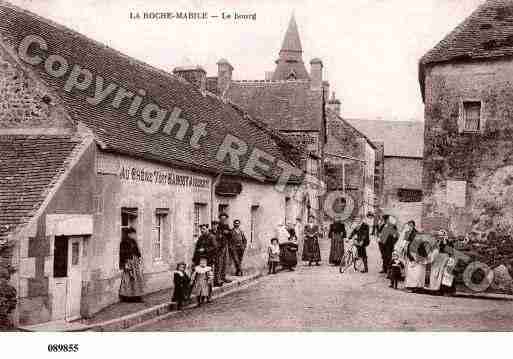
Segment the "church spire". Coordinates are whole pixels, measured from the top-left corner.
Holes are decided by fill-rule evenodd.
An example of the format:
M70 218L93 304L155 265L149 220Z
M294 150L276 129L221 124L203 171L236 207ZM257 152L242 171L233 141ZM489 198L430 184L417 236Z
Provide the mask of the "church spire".
M292 14L288 27L283 40L281 49L279 53L279 57L276 62L277 66L273 74L272 80L276 81L283 80L292 80L309 79L309 76L302 59L302 48L298 29L294 14Z
M302 48L298 30L297 25L294 14L292 14L282 45L280 52L287 51L293 51L297 52L302 53Z

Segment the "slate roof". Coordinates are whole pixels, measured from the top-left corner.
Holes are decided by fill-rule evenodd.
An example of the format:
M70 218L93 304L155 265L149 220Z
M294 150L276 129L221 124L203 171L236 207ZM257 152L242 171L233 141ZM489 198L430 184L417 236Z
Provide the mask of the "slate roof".
M315 90L311 90L309 80L297 80L295 81L232 81L225 95L229 99L243 108L251 115L258 118L275 129L280 130L315 131L319 131L321 127L322 114L323 108L322 91Z
M419 81L421 85L422 94L424 97L424 72L425 66L432 64L451 61L463 61L502 57L513 55L513 0L489 0L480 6L466 19L442 40L432 49L421 58L419 69Z
M384 156L412 157L419 158L423 158L424 134L424 123L419 121L393 121L377 120L355 119L344 119L350 124L363 133L373 141L380 142L384 142Z
M104 87L111 82L134 93L143 88L146 94L142 107L150 101L171 112L175 107L182 110L180 117L186 120L193 126L200 123L206 123L207 135L200 141L201 149L193 149L188 144L192 132L190 128L184 140L176 139L173 132L170 137L160 131L154 134L147 134L137 127L136 123L139 118L140 112L134 117L128 116L128 109L131 101L125 101L118 110L111 105L116 91L111 94L100 105L91 105L84 99L93 95L95 87L94 81L87 91L74 90L70 93L63 90L68 74L60 78L55 78L47 74L43 65L37 66L25 65L61 98L63 106L73 120L82 122L88 126L105 146L105 150L166 163L170 165L213 173L217 173L223 170L229 174L243 174L216 160L217 151L226 135L230 133L248 144L248 152L241 160L241 169L255 146L276 158L290 163L286 149L290 145L244 118L240 110L231 104L222 101L214 95L203 94L193 85L176 76L150 66L120 53L115 50L88 38L78 33L31 13L0 1L0 40L13 49L17 49L20 41L28 35L41 36L48 45L48 53L42 53L43 57L53 54L63 56L70 65L76 64L88 69L96 76L102 76L104 80ZM269 180L276 180L279 173L275 171L269 175Z
M79 142L67 136L48 136L2 135L0 141L0 240L21 224L26 224L33 214L41 205L45 198L46 190L65 168L66 162Z

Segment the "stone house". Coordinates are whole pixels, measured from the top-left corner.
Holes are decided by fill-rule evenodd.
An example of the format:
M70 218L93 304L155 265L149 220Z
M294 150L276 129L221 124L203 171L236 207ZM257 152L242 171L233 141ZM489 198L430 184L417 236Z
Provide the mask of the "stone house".
M142 253L146 293L172 287L170 272L180 260L190 264L199 224L208 223L222 211L240 220L249 242L244 262L245 272L256 272L265 267L267 245L279 223L300 213L303 196L297 148L281 135L246 114L238 107L205 90L206 79L201 69L178 68L170 74L129 57L73 31L19 8L0 2L0 240L15 242L14 254L11 259L17 271L11 280L19 295L15 319L16 324L23 325L88 317L117 301L120 282L119 247L122 228L129 226L136 228L138 243Z
M424 203L423 218L426 229L448 228L455 236L469 236L479 240L489 238L490 234L511 235L513 223L513 204L511 200L513 191L513 149L512 140L513 86L512 82L513 66L513 0L490 0L478 7L468 18L421 58L419 65L419 79L421 92L425 107L424 159L423 178Z
M376 157L376 171L375 175L377 192L376 199L376 206L380 214L387 214L395 216L401 225L410 220L414 220L418 228L422 230L422 179L423 157L423 141L424 123L417 121L393 121L379 120L347 119L348 122L365 134L380 148Z
M353 217L376 211L375 194L375 170L377 151L376 145L364 134L358 130L340 116L340 102L333 93L328 102L327 109L327 142L325 146L325 163L326 179L329 191L342 191L350 195L355 202Z

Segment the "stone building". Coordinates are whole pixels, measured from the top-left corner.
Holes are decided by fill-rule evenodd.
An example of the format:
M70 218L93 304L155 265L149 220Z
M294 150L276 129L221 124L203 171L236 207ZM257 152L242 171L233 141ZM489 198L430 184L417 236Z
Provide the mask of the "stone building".
M401 225L410 220L414 220L418 228L422 229L422 179L423 157L423 123L412 121L395 121L375 120L347 119L348 122L365 134L375 143L377 147L375 182L378 195L376 197L376 206L381 214L389 214L397 217Z
M319 59L311 59L310 64L310 71L308 72L302 58L302 47L296 22L293 15L288 26L276 64L275 70L266 74L265 80L253 80L237 81L232 78L234 67L225 59L219 59L217 76L207 78L207 89L238 105L253 117L261 120L271 128L278 131L302 148L307 149L303 152L313 156L304 156L302 166L308 173L322 181L323 177L323 170L324 146L326 142L326 120L325 107L329 84L323 80L323 62ZM315 214L320 207L320 198L316 189L312 187L308 201L308 213ZM306 221L306 211L301 220Z
M269 126L284 135L313 156L309 160L305 155L303 159L302 168L328 185L328 189L342 188L342 177L341 162L346 163L347 188L359 205L366 203L365 208L358 209L372 211L374 207L374 145L348 123L340 118L340 101L334 98L329 100L329 82L324 79L323 62L317 58L310 60L310 71L308 71L303 60L300 36L294 16L292 16L284 37L274 71L265 73L265 80L237 81L233 79L233 66L225 59L218 60L218 75L207 79L207 88L222 97L230 100L239 105L254 117L259 118ZM306 207L314 209L323 207L323 198L313 188ZM325 165L337 167L328 178L325 172ZM328 129L330 121L337 129L332 131L334 137L330 139L330 133ZM328 157L325 151L332 151ZM308 212L313 214L316 210Z
M0 6L0 170L0 240L12 240L16 245L12 261L18 270L11 279L19 298L14 320L21 325L88 317L118 300L120 282L119 247L122 228L129 226L136 228L138 244L142 253L146 293L172 287L170 272L180 260L190 264L199 223L208 223L222 211L241 221L249 242L243 269L247 272L257 272L264 268L267 245L277 226L287 217L297 217L304 194L300 189L299 150L282 136L246 114L238 107L205 90L206 83L205 72L200 68L178 68L170 74L129 57L73 31L28 12L2 2Z
M423 220L432 230L447 226L455 236L469 235L485 239L491 231L503 235L510 235L513 223L513 205L511 201L513 172L512 116L513 110L513 87L511 79L513 72L513 0L489 0L479 7L461 24L431 50L421 58L419 66L419 79L422 96L425 106L425 150L423 178L424 202Z
M375 194L375 170L377 147L366 135L359 131L340 116L340 102L333 93L328 102L327 109L327 142L325 146L325 167L328 190L333 191L342 191L350 195L356 201L353 216L376 211Z

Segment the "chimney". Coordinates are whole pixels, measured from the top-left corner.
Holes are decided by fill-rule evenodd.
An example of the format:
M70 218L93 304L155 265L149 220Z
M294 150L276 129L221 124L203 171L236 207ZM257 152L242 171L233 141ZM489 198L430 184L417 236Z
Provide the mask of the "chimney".
M265 71L265 80L267 81L271 81L273 77L274 72L272 71Z
M181 77L190 83L194 85L203 93L206 91L206 71L200 66L185 66L183 67L177 67L173 70L173 74Z
M327 107L338 115L340 115L341 102L336 98L335 93L336 92L332 92L332 96L331 97L327 103Z
M323 94L323 99L326 104L328 101L330 90L330 85L328 81L324 81L322 82Z
M311 88L315 90L321 90L323 81L322 78L322 71L323 65L322 60L318 59L319 58L315 58L310 61L311 67L310 75L311 79Z
M218 94L222 97L230 85L232 78L233 67L226 59L222 58L217 62L218 68L217 84Z

